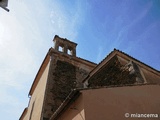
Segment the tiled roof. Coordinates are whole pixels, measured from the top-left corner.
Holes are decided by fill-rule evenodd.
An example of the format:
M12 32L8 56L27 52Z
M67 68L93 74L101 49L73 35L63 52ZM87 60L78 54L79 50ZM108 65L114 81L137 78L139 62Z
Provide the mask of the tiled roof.
M142 62L131 56L121 51L114 48L114 51L117 51L127 56L140 63L154 70L158 72L160 72L159 70L157 70L154 68L148 65L143 62Z
M106 60L113 54L117 52L126 56L138 62L139 63L143 64L143 65L148 67L153 70L159 73L160 73L160 71L159 71L148 65L142 62L127 54L115 48L114 49L114 50L109 53L102 61L98 63L96 67L89 73L91 73L95 70ZM84 83L84 81L90 76L86 77L83 81Z
M114 50L109 53L97 66L107 59L111 54L117 51L118 52L125 55L138 62L154 70L158 72L160 72L160 71L159 71L148 65L144 63L129 55L124 52L121 51L115 48L114 49Z

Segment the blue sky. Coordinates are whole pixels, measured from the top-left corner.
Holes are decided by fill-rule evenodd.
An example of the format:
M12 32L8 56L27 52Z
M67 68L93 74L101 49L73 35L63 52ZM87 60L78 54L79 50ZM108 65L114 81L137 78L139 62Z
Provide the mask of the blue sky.
M20 0L9 0L8 8L11 9L9 13L0 8L0 83L0 107L1 119L6 120L17 120L20 116L24 109L28 104L28 93L32 83L39 68L49 48L53 46L53 40L55 34L75 42L78 43L77 50L77 56L98 63L115 48L120 50L149 65L155 69L160 70L160 61L159 63L160 55L160 40L160 0L67 0L36 0L32 1Z

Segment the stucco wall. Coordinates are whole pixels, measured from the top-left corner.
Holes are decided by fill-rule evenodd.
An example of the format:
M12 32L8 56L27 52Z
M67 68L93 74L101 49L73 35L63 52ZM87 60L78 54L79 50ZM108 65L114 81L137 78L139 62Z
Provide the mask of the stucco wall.
M136 118L132 118L128 117L128 118L125 117L125 113L133 114L137 113L158 114L160 115L160 97L159 95L160 87L159 85L144 85L142 86L132 86L126 87L106 88L96 89L86 90L82 91L84 102L85 120L129 120L138 119ZM146 118L141 118L141 120L146 120ZM149 120L155 119L156 118L149 118ZM160 116L159 115L159 120L160 118Z
M48 76L49 64L50 64L49 62L43 73L37 85L37 86L34 91L31 97L27 113L23 120L40 120L42 109L43 102L44 98L44 94L46 85L46 81ZM32 110L32 114L31 112Z
M83 95L81 94L75 102L73 102L71 106L57 119L59 120L85 120L84 108L83 103Z
M156 83L160 84L160 75L158 75L150 71L145 70L147 69L142 69L144 75L147 82L148 83Z

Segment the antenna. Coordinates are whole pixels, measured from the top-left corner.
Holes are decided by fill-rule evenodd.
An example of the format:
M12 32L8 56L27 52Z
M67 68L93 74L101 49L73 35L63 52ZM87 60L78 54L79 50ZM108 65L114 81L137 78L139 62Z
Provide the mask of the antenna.
M8 0L0 0L0 7L7 11L8 13L9 11L9 9L5 7L9 6L8 5Z

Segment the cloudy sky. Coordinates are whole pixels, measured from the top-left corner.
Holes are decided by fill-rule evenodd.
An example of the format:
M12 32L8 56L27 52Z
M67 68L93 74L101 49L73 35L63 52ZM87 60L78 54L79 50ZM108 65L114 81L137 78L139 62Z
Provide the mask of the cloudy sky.
M31 1L25 0L9 0L8 8L11 9L9 13L0 8L0 97L0 111L2 120L18 120L24 108L28 106L28 95L31 85L40 66L49 48L53 46L52 40L56 34L75 42L78 43L77 50L77 56L98 63L115 48L120 50L149 65L155 69L160 70L160 18L160 0L35 0Z

